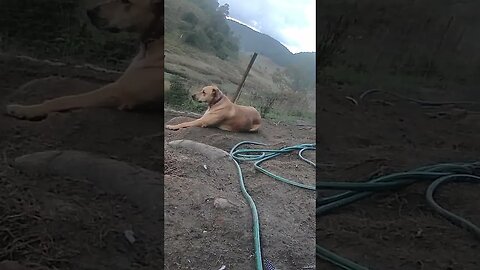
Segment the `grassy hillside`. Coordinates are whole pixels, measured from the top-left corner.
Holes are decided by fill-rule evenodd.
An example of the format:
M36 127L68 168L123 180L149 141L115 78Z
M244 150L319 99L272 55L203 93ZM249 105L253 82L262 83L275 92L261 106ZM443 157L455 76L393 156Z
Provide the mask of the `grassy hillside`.
M287 73L292 79L292 88L298 91L304 91L308 92L315 91L316 79L316 54L311 52L301 52L293 55L291 62L287 66Z
M227 24L227 19L223 17L223 23L219 24L221 30L225 25L229 31L219 32L224 38L210 38L206 31L212 22L211 12L215 9L222 9L215 1L165 0L166 17L165 24L166 33L165 42L165 62L166 78L172 81L172 90L167 95L166 100L169 105L200 112L205 108L192 102L188 93L208 84L217 84L228 95L232 97L240 82L253 53L238 50L240 41L236 39ZM252 105L259 109L264 117L284 120L305 119L314 119L315 99L313 91L296 93L293 88L295 81L288 75L294 67L286 67L278 64L267 56L259 55L248 76L238 103L246 105ZM231 51L226 58L219 51L218 47L210 46L208 42L217 42L217 40L223 40L223 46L233 41L238 51ZM189 42L188 35L199 36L205 36L208 41L206 47ZM226 15L224 9L221 14Z

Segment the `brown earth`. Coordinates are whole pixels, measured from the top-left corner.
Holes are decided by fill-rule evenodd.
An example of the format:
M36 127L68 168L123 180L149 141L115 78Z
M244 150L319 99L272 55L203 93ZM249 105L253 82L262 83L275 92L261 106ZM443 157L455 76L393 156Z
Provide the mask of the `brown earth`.
M2 154L0 165L1 192L0 231L0 247L0 260L8 259L60 269L159 269L163 262L163 225L159 217L142 211L124 196L101 188L84 179L53 175L48 176L27 174L15 167L14 159L19 156L44 150L74 150L90 152L105 157L123 161L154 171L163 171L163 142L158 133L163 131L163 122L179 115L166 112L164 120L161 112L122 112L106 109L87 109L63 113L54 113L44 120L35 122L17 120L4 115L0 116L0 147ZM209 160L200 153L179 149L174 149L167 145L165 149L165 205L166 269L219 269L224 265L229 269L251 269L253 265L253 248L250 210L240 192L236 171L231 160ZM314 249L314 192L288 186L255 172L249 164L244 164L246 184L257 205L261 220L264 257L281 269L298 269L315 264ZM69 67L55 67L2 56L0 72L2 80L0 98L3 104L13 101L29 103L64 94L85 91L115 79L116 75ZM315 138L314 127L274 125L266 121L263 131L257 134L232 134L213 129L192 129L166 133L166 141L177 139L189 139L205 143L227 150L242 140L253 140L275 144L275 148L288 144L313 143ZM290 155L267 163L266 167L279 174L312 184L315 177L315 170ZM213 202L215 198L224 198L230 202L227 208L217 208ZM77 78L69 79L54 77L44 79L20 88L27 81L52 75ZM137 241L131 245L123 234L128 230L133 231ZM308 152L309 158L315 159L315 155ZM157 198L162 201L162 193Z
M161 113L121 112L105 109L90 109L54 114L40 122L28 122L0 116L0 178L2 191L0 195L0 260L11 259L65 269L158 269L162 262L163 226L155 217L142 212L123 196L109 192L81 179L72 179L53 175L49 177L26 175L12 166L14 157L38 151L57 149L81 150L124 161L155 171L161 171L163 166L163 142L161 136L151 136L163 130L163 120L167 121L178 115L170 112L163 119ZM344 97L353 94L346 90L318 89L318 178L331 180L360 181L372 176L411 169L433 163L478 160L480 151L480 114L448 107L428 111L416 105L394 100L389 103L372 101L356 106ZM317 219L317 243L372 269L479 269L480 244L473 236L432 212L424 200L426 183L419 183L397 192L379 194ZM229 269L251 269L253 265L250 211L239 191L238 180L232 163L209 159L200 154L166 145L165 183L166 207L165 215L166 259L172 259L167 269L219 269L223 264ZM249 164L244 163L247 186L259 208L265 256L279 269L299 269L312 265L313 197L309 192L283 185L255 172ZM2 56L0 100L30 101L90 87L113 80L115 75L74 68L45 66ZM210 129L192 129L166 133L166 140L191 139L228 150L239 141L250 140L278 143L275 147L313 141L315 131L306 127L267 124L259 134L232 134ZM440 204L480 225L479 185L465 184L448 184L440 189L436 197ZM268 163L269 168L290 177L314 177L310 168L298 170L292 155ZM27 81L52 75L75 77L89 82L56 80L57 88L15 90ZM230 206L224 209L214 207L213 200L220 197L231 201ZM138 241L131 245L124 237L124 230L133 230ZM337 269L328 263L317 259L317 269ZM77 86L69 89L62 88L62 83ZM333 166L322 166L324 162Z
M219 269L224 265L229 269L254 269L253 260L252 218L248 205L240 192L238 176L233 162L227 158L218 159L205 157L188 149L177 149L167 144L165 149L166 157L165 195L166 211L165 219L166 255L166 269ZM315 265L315 254L314 215L315 195L313 191L305 190L277 182L269 177L255 171L252 164L242 162L246 187L256 204L260 218L263 253L263 257L269 260L279 269L300 269ZM165 132L167 142L184 139L196 141L217 147L228 152L240 141L254 141L276 145L268 147L275 149L283 146L304 143L315 143L315 132L313 128L300 129L293 126L276 126L265 122L259 134L235 134L214 129L196 128ZM298 160L293 153L264 163L265 167L271 171L288 178L313 185L315 177L315 170L307 164ZM214 200L220 198L226 199L231 203L230 207L223 209L214 208ZM177 123L189 119L184 117L172 119L172 115L167 115L165 120ZM305 153L309 159L315 160L314 153Z
M52 150L77 150L95 153L101 156L121 160L155 171L160 171L163 166L163 141L147 138L162 129L162 113L124 113L106 109L88 110L54 114L42 121L33 122L17 120L0 114L0 146L2 157L0 164L0 229L0 261L6 259L42 265L54 269L156 269L163 264L163 223L157 216L147 215L122 195L103 190L84 179L75 179L53 175L45 176L28 175L13 166L16 157L39 151ZM34 102L45 98L94 88L100 83L112 80L115 76L85 70L51 66L22 61L8 57L2 57L0 72L2 80L0 97L1 101ZM70 76L85 79L91 82L51 78L38 82L20 90L15 90L29 80L52 75ZM123 233L129 230L133 231L136 239L133 245L128 242Z
M353 94L349 91L322 88L317 90L318 134L317 148L319 164L328 162L332 167L319 165L317 180L364 181L370 177L417 168L426 165L444 162L480 161L480 143L478 135L480 131L480 115L473 110L463 112L460 108L446 107L427 110L414 104L387 98L381 95L372 96L370 100L357 106L344 97ZM333 251L371 269L435 270L440 269L471 270L480 269L480 244L474 236L435 214L426 203L425 194L427 183L418 183L397 192L381 193L333 212L323 217L317 217L317 244ZM465 184L449 184L440 188L435 197L441 205L479 225L480 215L479 185ZM337 269L320 258L317 262L317 269ZM457 97L430 96L430 99L464 100L459 93ZM423 93L416 93L423 98L429 98ZM325 196L328 192L319 192L319 196Z

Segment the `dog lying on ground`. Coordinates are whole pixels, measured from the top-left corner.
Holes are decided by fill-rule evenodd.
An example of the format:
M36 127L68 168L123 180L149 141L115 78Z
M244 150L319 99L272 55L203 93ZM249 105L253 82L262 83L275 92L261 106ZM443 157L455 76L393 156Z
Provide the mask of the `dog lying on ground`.
M255 132L260 128L261 122L261 117L258 111L254 107L238 105L231 102L227 96L223 94L217 86L206 86L199 91L199 92L192 95L193 99L200 102L204 102L208 104L208 108L202 117L193 121L181 123L176 125L166 125L166 129L175 130L191 127L216 127L223 130L237 132Z
M45 101L39 104L31 105L21 105L15 104L7 105L6 110L7 114L16 118L33 120L46 117L49 113L91 107L115 107L121 110L129 110L141 105L155 103L162 104L164 88L164 45L163 41L164 31L164 0L114 0L104 2L87 10L87 14L93 25L99 29L114 32L126 31L140 34L140 50L128 67L118 80L112 83L93 91L77 95L65 96Z

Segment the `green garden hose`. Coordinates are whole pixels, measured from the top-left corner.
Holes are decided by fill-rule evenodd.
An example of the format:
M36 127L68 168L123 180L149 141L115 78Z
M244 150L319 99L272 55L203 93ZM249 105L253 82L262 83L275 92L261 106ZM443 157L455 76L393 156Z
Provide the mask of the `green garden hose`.
M277 150L263 149L236 149L243 145L259 145L266 146L266 144L248 141L243 141L233 147L230 152L230 156L234 162L237 168L241 190L251 209L253 220L253 231L255 260L255 270L263 270L263 264L260 237L260 226L258 214L256 206L252 198L246 189L244 181L244 177L239 162L244 161L255 161L254 167L261 172L277 180L291 185L309 190L315 190L316 187L300 183L277 175L260 166L261 163L283 154L287 154L294 151L298 151L299 158L314 167L316 167L316 163L308 159L303 156L303 152L311 150L314 151L316 148L315 144L301 144L282 148Z
M299 150L298 157L316 168L316 164L301 155L304 151L317 149L315 144L301 144L276 150L264 149L244 149L236 150L242 145L266 145L262 143L245 141L235 145L229 153L237 168L242 193L248 202L252 212L253 220L253 229L256 270L263 270L260 236L260 227L258 213L254 201L245 188L244 178L239 162L244 161L254 161L254 167L263 173L279 181L309 190L342 190L347 191L331 196L317 199L316 216L320 217L328 212L367 197L377 192L399 189L420 181L427 181L432 182L428 188L426 194L427 203L437 212L455 224L471 232L480 240L480 228L471 222L442 208L433 198L435 192L439 186L448 182L457 181L480 182L480 162L464 163L446 163L422 167L411 171L387 175L365 182L332 182L318 181L316 186L309 186L277 175L263 168L260 164L277 156ZM342 257L318 245L316 249L317 256L330 262L345 270L368 270L368 268Z
M317 197L317 207L316 212L317 218L325 214L330 211L367 197L376 192L384 191L401 188L419 181L428 181L432 182L427 189L426 196L427 203L437 212L455 224L473 233L476 237L480 239L480 227L463 218L448 211L438 205L433 198L434 193L439 186L450 181L461 181L476 182L480 183L480 162L475 162L471 163L456 163L438 164L419 168L408 172L398 173L380 177L366 182L330 182L318 181L316 186L318 191L323 189L336 190L347 190L349 191L324 198ZM367 268L340 256L322 247L317 245L316 252L318 257L322 258L346 270L367 270Z

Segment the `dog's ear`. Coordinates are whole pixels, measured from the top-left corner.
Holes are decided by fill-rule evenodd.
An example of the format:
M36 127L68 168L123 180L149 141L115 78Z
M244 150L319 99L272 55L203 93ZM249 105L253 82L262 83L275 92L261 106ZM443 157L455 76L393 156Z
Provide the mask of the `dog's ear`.
M211 92L213 96L216 96L218 92L216 87L214 87L213 89L212 87L212 92Z

